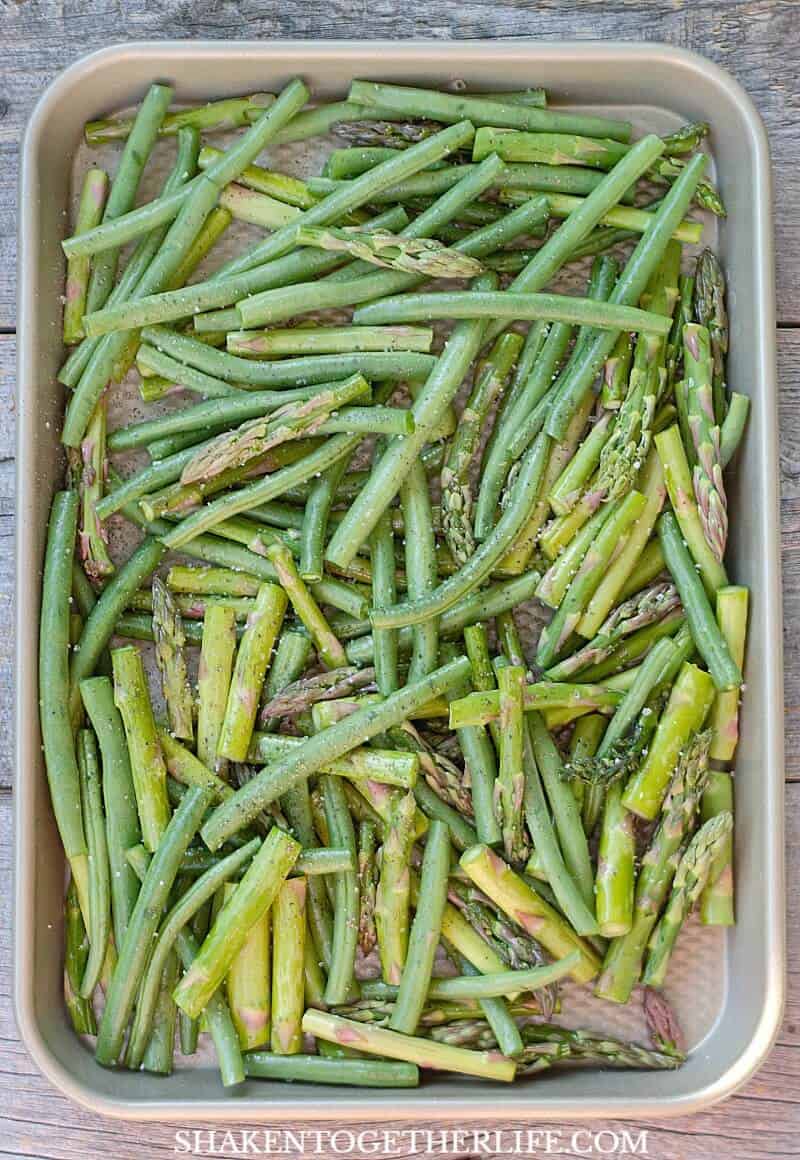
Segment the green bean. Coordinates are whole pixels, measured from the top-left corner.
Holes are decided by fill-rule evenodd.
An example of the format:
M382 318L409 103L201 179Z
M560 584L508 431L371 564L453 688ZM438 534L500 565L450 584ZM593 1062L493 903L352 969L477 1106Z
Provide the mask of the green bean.
M353 1058L324 1058L319 1055L302 1055L282 1056L256 1051L248 1053L245 1059L245 1067L248 1077L257 1079L293 1081L375 1088L409 1088L418 1086L419 1079L417 1067L413 1063L381 1061Z
M475 511L475 537L483 541L489 534L494 524L496 507L509 470L513 461L511 453L511 434L516 435L523 423L545 396L552 386L554 376L566 353L573 330L571 324L555 323L550 329L539 356L535 361L525 382L521 384L516 398L505 407L496 421L496 434L486 452L481 468L481 479Z
M271 388L323 383L361 373L371 379L379 380L417 377L428 372L435 361L431 355L414 352L356 352L340 355L322 355L263 362L240 358L215 349L186 335L182 335L162 327L145 327L142 333L143 340L197 369L225 380L253 387Z
M138 110L119 162L116 175L111 185L102 218L102 223L109 223L125 214L132 208L142 174L174 92L170 87L153 84ZM107 250L94 260L86 301L87 311L100 309L108 298L114 283L120 251L119 247ZM76 237L88 231L76 230Z
M500 831L494 812L493 804L497 774L497 763L494 749L489 735L482 726L465 726L457 731L459 743L470 778L470 789L477 836L479 841L493 844L500 840Z
M465 627L490 618L530 598L537 587L540 577L538 572L532 571L521 576L489 585L478 592L471 593L443 613L439 620L440 636L446 639L458 636ZM364 664L373 660L373 643L371 635L349 643L346 649L349 663ZM398 649L404 652L410 649L412 637L410 628L404 628L398 632Z
M542 132L559 132L610 137L627 143L633 129L629 122L602 117L523 106L498 99L503 94L496 94L489 98L463 93L448 93L427 89L354 80L351 84L348 96L350 101L402 113L405 117L425 117L448 123L467 117L477 125L488 125Z
M195 787L188 791L169 823L147 869L106 995L106 1002L99 1029L96 1047L96 1059L104 1066L112 1066L119 1057L128 1020L135 1000L140 978L151 949L151 941L156 931L182 858L211 800L210 792Z
M292 604L294 611L309 633L317 650L318 658L329 668L334 669L347 664L344 649L332 630L326 618L300 577L289 550L282 544L276 543L267 547L267 556L275 568L279 582Z
M80 995L87 1000L91 997L99 981L106 954L111 925L110 877L108 852L101 794L101 779L98 750L92 730L84 729L79 732L77 740L81 798L88 852L89 941L90 948L80 986Z
M705 156L701 154L692 159L668 192L626 265L612 293L610 301L615 304L631 304L639 299L675 228L689 204L706 163ZM617 337L614 331L604 331L596 336L575 367L573 373L562 385L549 416L546 429L555 439L562 436L577 402L586 394L605 359L610 354ZM609 179L634 156L636 147L612 170Z
M112 222L106 221L96 229L63 242L62 247L67 256L103 252L112 247L123 245L150 229L173 220L192 191L204 180L209 180L220 189L226 185L251 163L284 124L291 119L307 98L308 93L301 81L293 80L284 88L279 97L262 112L254 125L227 151L199 177L179 191L122 215Z
M347 566L356 554L361 543L369 536L382 512L390 503L410 471L428 437L429 428L437 423L454 398L466 371L476 355L482 339L484 327L481 321L458 323L412 409L415 422L415 433L402 440L392 440L374 467L368 485L363 489L334 533L326 552L327 560L338 567Z
M333 920L325 882L320 878L310 877L307 882L306 906L309 934L313 942L314 952L326 969L331 962L333 942ZM281 806L292 828L293 834L302 845L306 854L318 849L318 840L314 829L309 792L307 782L299 782L281 797ZM322 987L324 993L324 981Z
M363 325L425 321L437 318L492 318L509 320L541 319L615 330L623 329L666 336L671 324L669 318L637 308L564 295L503 292L478 292L473 290L419 294L397 295L361 307L354 313L354 322Z
M563 776L563 764L560 754L544 724L540 714L534 712L527 715L535 759L547 794L565 863L587 907L591 911L593 904L593 878L586 836L584 832L578 807L568 783Z
M156 850L169 821L170 809L166 791L166 769L157 733L141 655L134 646L112 649L112 661L114 676L114 700L122 718L128 747L137 808L145 847L151 852Z
M721 691L740 687L742 682L741 671L733 658L717 622L700 578L683 540L682 533L675 516L670 512L664 512L658 521L658 534L668 569L680 596L695 645L708 666L715 685Z
M274 261L264 263L238 275L228 278L215 275L208 281L158 293L137 297L130 316L139 325L150 325L193 316L197 330L236 329L239 325L238 314L234 320L235 327L206 326L198 312L228 306L244 296L328 272L343 262L342 255L304 250L295 251ZM369 222L370 228L399 229L408 222L408 216L400 206L394 206Z
M608 211L618 203L621 197L663 151L663 143L653 135L647 135L635 144L587 198L577 199L566 220L537 252L531 261L509 285L511 292L536 292L548 283L564 263L570 259L576 246L582 242ZM494 337L502 327L497 323L490 329L489 337ZM638 294L631 298L631 303L638 300ZM668 237L673 228L671 219ZM683 216L684 206L677 220Z
M130 338L126 332L135 326L130 320L131 307L128 301L118 306L84 317L84 325L88 336L110 335L109 342L99 344L75 390L67 408L61 440L68 446L76 446L102 393L102 379L107 369L114 375L114 368L129 346ZM136 292L142 294L161 289L170 281L218 198L218 190L212 181L203 176L198 185L190 193L139 282Z
M388 512L384 512L371 533L370 542L370 555L372 567L372 605L378 608L390 605L396 601L394 541L391 518ZM399 687L397 634L394 629L373 631L374 659L376 682L382 695L387 696Z
M69 710L69 623L73 565L79 500L77 492L63 491L54 496L49 520L42 587L42 609L40 619L39 662L39 688L40 724L49 788L58 830L77 890L84 919L88 924L90 912L88 893L88 857L81 810L80 783Z
M340 434L332 438L293 464L273 472L264 479L240 488L235 492L228 493L202 507L198 511L182 520L176 527L167 526L162 542L170 548L184 548L195 540L200 533L212 529L219 523L252 507L282 495L289 488L316 476L342 458L351 456L362 437ZM401 441L408 443L415 436L409 436Z
M578 933L591 935L597 929L593 905L568 870L551 814L534 748L534 721L528 718L523 738L524 779L524 809L527 826L534 844L534 853L528 863L529 874L533 869L532 863L536 859L552 890L558 905L571 925ZM545 727L537 720L538 741L542 742L541 730ZM550 769L549 761L545 761L545 766ZM567 790L572 797L571 789L567 786Z
M212 850L258 813L265 805L283 795L291 786L390 727L407 719L415 710L463 680L468 672L468 660L462 658L443 666L422 680L392 694L379 704L368 704L307 740L295 752L276 762L245 785L230 800L217 807L204 829L204 839Z
M418 780L413 788L415 799L420 810L425 817L442 823L447 826L453 845L460 850L466 850L478 840L474 829L461 813L440 798L438 794L423 780Z
M265 583L260 588L254 609L249 618L237 655L219 735L217 753L219 757L237 761L246 760L255 721L261 691L273 646L281 627L288 600L282 589L273 584Z
M199 535L193 538L191 542L183 548L183 553L226 569L232 569L263 580L275 580L276 574L273 565L261 556L235 543L227 543L214 536ZM358 619L365 614L367 606L362 592L353 585L332 577L326 577L323 581L312 586L313 593L320 602L336 608ZM123 513L131 522L148 530L151 534L164 535L169 531L172 525L160 520L148 521L137 506L129 503L122 506ZM183 627L189 639L194 626L187 622Z
M102 760L102 784L110 878L111 903L115 944L119 949L122 945L139 890L138 882L125 857L126 850L142 841L128 752L121 716L114 703L112 682L106 677L95 677L81 681L80 694L86 711L99 742Z
M422 865L419 898L409 937L408 949L393 1012L389 1021L390 1029L412 1035L416 1029L425 1000L425 994L430 982L434 958L441 931L444 908L447 900L447 881L450 863L450 831L442 822L434 820L429 826Z
M242 300L238 308L243 323L248 326L279 321L308 309L309 293L313 293L314 308L337 307L355 304L415 286L422 280L422 275L395 270L378 271L361 277L358 264L352 264L320 283L300 284L281 290L268 291ZM444 194L400 232L402 238L425 238L437 233L443 225L449 222L488 187L503 167L497 158L489 158ZM459 252L474 257L497 247L500 237L515 236L532 221L541 221L546 214L546 203L542 197L523 217L503 226L495 222L491 232L477 231L455 247Z
M519 477L515 484L511 500L492 533L462 567L425 598L396 605L391 609L371 611L370 616L372 624L379 628L418 624L446 610L486 578L514 540L528 516L539 490L549 445L548 437L541 434L524 457Z
M130 299L166 234L167 226L162 226L153 230L140 240L127 263L121 276L108 297L107 306L113 306ZM199 141L197 132L191 128L185 127L179 130L175 163L163 186L162 193L167 194L179 189L195 175ZM68 386L74 387L82 375L92 355L100 344L101 340L87 338L75 349L59 371L59 381ZM120 349L119 359L125 355L125 367L112 366L112 376L117 382L117 372L129 369L127 361L136 351L129 348L129 338ZM121 372L119 378L125 377Z
M345 214L370 202L371 198L383 189L403 180L471 141L474 131L473 126L467 121L462 121L422 141L349 183L347 189L340 190L322 199L293 222L279 229L244 255L226 264L222 272L225 276L247 270L268 259L279 257L291 249L294 244L297 226L325 225L340 218Z
M291 82L274 104L263 116L217 164L178 191L180 200L174 220L157 251L136 287L136 293L141 296L161 290L168 284L184 258L203 222L219 196L219 183L228 171L236 172L236 166L246 164L273 134L277 125L292 114L304 90L300 82ZM68 447L77 445L110 373L129 342L127 332L116 330L107 336L107 341L99 344L89 361L68 405L61 439ZM132 315L130 303L124 303L105 312L105 326L109 315L115 315L120 325L133 328L138 325ZM105 223L96 230L79 236L78 242L105 228Z
M355 956L358 938L359 898L359 886L356 868L357 855L354 828L340 779L325 773L321 785L329 841L348 850L352 858L352 870L337 873L335 880L334 921L331 956L324 1002L329 1005L344 1002L353 985Z
M204 1011L204 1019L213 1040L220 1070L221 1079L224 1086L232 1086L244 1081L244 1068L236 1030L227 1003L219 991L211 997ZM184 970L188 970L201 948L194 933L184 928L176 935L175 946ZM139 846L128 852L128 859L139 878L143 880L148 869L149 857L143 847Z
M117 618L127 607L133 594L157 566L165 550L158 541L147 537L107 584L85 623L80 639L73 653L70 671L69 707L73 722L77 720L81 709L80 682L93 674L98 660L113 634Z
M399 491L404 519L405 558L408 596L411 600L422 599L437 587L437 562L429 492L424 466L418 461L413 464ZM412 634L412 648L407 680L412 682L425 676L436 668L439 648L438 625L435 619L429 619L424 624L415 627Z
M134 1069L139 1066L153 1021L162 971L179 933L217 890L251 860L260 846L259 839L254 839L209 867L174 904L160 925L157 941L154 947L138 992L135 1018L126 1055L126 1065Z

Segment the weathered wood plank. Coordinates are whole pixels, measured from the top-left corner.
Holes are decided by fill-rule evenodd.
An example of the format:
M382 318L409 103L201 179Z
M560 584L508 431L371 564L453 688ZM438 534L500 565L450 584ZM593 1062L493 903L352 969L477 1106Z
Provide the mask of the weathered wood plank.
M94 1117L58 1094L36 1069L16 1035L10 1001L10 794L0 794L0 1155L51 1160L87 1160L111 1156L124 1160L174 1155L176 1126L165 1123L128 1124ZM646 1155L653 1160L706 1160L721 1148L739 1160L758 1160L794 1156L800 1112L800 990L800 898L795 891L790 894L788 921L790 977L786 1018L776 1046L763 1068L740 1093L704 1114L667 1121L607 1122L579 1126L554 1121L542 1126L560 1134L560 1145L568 1155L584 1154L571 1149L572 1132L581 1127L633 1132L648 1130ZM787 785L787 837L788 881L800 878L800 785ZM399 1134L397 1148L389 1154L403 1160L426 1156L425 1146ZM310 1137L307 1152L291 1154L332 1160L337 1153L328 1145L316 1151ZM349 1131L374 1130L376 1124L336 1124ZM468 1148L460 1157L499 1157L499 1153L478 1152ZM410 1126L390 1121L377 1126L400 1133ZM313 1131L314 1123L292 1123L292 1132ZM529 1126L511 1120L501 1126L507 1132ZM458 1125L466 1131L479 1131L483 1126L478 1121ZM427 1123L418 1126L434 1130L454 1125ZM269 1112L266 1106L263 1127L269 1126ZM586 1137L580 1137L579 1146L586 1147ZM368 1154L356 1148L355 1157ZM210 1123L197 1128L213 1129Z
M530 36L540 39L617 39L661 41L697 49L732 72L751 95L770 133L775 169L779 320L800 322L800 224L793 210L800 198L800 120L797 116L796 53L787 50L796 42L797 7L793 0L702 0L648 5L647 22L642 21L640 7L623 0L563 0L559 3L530 5L523 0L433 0L423 6L373 5L369 10L338 0L290 6L271 0L256 4L245 0L222 7L214 3L141 5L125 0L99 4L78 0L33 0L2 5L3 40L13 47L0 78L0 329L14 327L15 210L18 148L22 130L37 97L59 71L85 53L125 39L222 39L298 37L463 39Z

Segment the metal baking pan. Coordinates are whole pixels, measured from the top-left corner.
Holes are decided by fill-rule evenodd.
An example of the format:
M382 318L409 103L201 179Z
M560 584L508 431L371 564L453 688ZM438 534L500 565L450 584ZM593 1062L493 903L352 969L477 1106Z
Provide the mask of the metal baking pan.
M24 143L20 205L20 285L18 428L18 543L15 1001L21 1035L38 1066L59 1089L98 1113L143 1119L171 1117L180 1120L424 1119L531 1120L545 1118L688 1114L729 1094L746 1080L767 1054L780 1022L784 986L783 769L781 606L778 537L778 455L771 188L768 149L763 126L748 96L728 74L696 55L658 44L544 43L522 39L507 42L410 42L134 43L99 51L67 69L46 91L32 115ZM371 1092L251 1082L224 1092L211 1065L177 1071L169 1078L102 1070L67 1024L61 991L63 861L50 811L38 729L36 669L39 581L50 498L61 478L62 460L58 439L64 397L54 378L61 358L62 239L66 230L73 159L86 120L138 100L153 79L170 80L181 100L193 101L279 87L296 74L305 78L319 97L341 96L354 76L441 87L462 79L479 90L545 85L557 104L608 109L634 120L638 130L669 131L684 120L709 119L716 170L730 214L714 239L729 277L731 323L730 382L754 399L749 429L729 484L732 510L731 574L752 590L752 615L736 787L736 861L738 925L728 932L693 925L680 942L668 988L692 1049L687 1065L675 1072L558 1071L508 1089L452 1077L428 1079L418 1091ZM577 1008L577 1018L613 1030L627 1014L595 1010L590 1003Z

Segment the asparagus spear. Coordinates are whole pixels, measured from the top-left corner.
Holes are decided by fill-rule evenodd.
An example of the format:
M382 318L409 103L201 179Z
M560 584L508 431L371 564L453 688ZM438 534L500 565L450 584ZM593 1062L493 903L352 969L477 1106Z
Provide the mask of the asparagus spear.
M649 450L656 405L666 386L666 374L663 366L666 344L664 336L638 335L628 390L622 402L612 434L601 452L597 486L611 499L620 498L632 487ZM640 301L643 307L653 313L671 317L677 298L681 248L677 242L671 240Z
M685 851L675 872L671 894L663 914L650 939L648 956L642 978L645 985L658 986L663 985L669 960L682 925L705 887L714 861L729 838L733 824L733 815L725 811L716 815L703 824Z
M700 912L702 922L707 925L734 925L733 839L730 833L718 850L711 864L706 885L702 891ZM704 823L721 814L728 813L733 817L733 780L730 774L715 769L710 775L701 806L701 818Z
M312 399L284 406L262 418L247 421L232 432L225 432L197 453L183 468L180 479L183 485L209 481L229 469L241 466L285 441L312 435L334 410L346 403L368 393L368 385L361 375L354 375L342 384L320 390Z
M228 901L219 913L197 956L175 990L174 997L178 1006L192 1016L200 1014L222 981L236 956L243 947L250 929L268 910L279 890L282 882L301 850L300 844L276 827L270 832Z
M500 822L505 854L508 861L515 864L524 863L529 853L529 846L525 834L522 805L524 785L523 762L523 732L525 728L523 691L526 671L520 666L509 665L500 669L498 673L499 697L499 761L498 776L495 785L495 812Z
M389 121L376 116L350 121L343 120L334 122L331 126L331 132L341 139L355 145L366 146L383 146L392 149L402 149L419 142L441 130L441 123L431 120L418 119Z
M316 647L319 660L330 669L335 670L346 665L346 655L343 646L336 636L322 611L300 576L290 551L283 543L273 543L266 550L267 557L275 568L278 579L296 614L309 633Z
M236 642L234 610L227 605L213 605L207 609L204 619L198 682L197 754L201 762L211 771L224 772L226 762L218 756L218 746L230 688Z
M693 471L694 492L706 540L717 559L721 562L724 556L728 528L727 501L723 482L720 443L720 429L715 417L710 340L708 328L689 323L683 330L688 428L694 444L695 464Z
M667 789L672 771L684 747L694 733L701 729L713 700L714 687L710 676L693 664L684 663L670 694L669 700L660 720L651 746L643 764L627 785L622 804L638 816L651 820L657 816Z
M91 267L91 259L87 257L75 257L67 261L64 296L63 339L66 345L74 344L84 338L82 319L86 309L86 299ZM87 172L82 186L74 232L78 234L94 227L100 222L104 210L108 189L109 177L103 170L95 168Z
M400 983L406 958L408 944L410 893L409 862L414 839L414 828L416 805L413 794L409 793L394 799L383 843L380 874L375 901L375 923L383 977L386 983Z
M114 572L114 565L108 552L108 537L104 524L98 517L97 504L102 500L107 466L106 451L106 404L104 399L99 399L79 448L69 459L80 464L76 471L80 496L80 514L78 540L81 559L87 575L97 584Z
M359 228L335 228L330 226L325 228L313 227L301 227L297 233L297 244L342 253L377 266L405 271L431 278L469 278L481 273L482 265L477 259L450 249L434 239L401 237L384 230L365 231Z
M316 703L343 698L356 693L374 692L375 669L368 667L343 666L325 672L302 678L285 686L261 707L261 719L293 717L303 713Z
M514 1062L495 1052L473 1052L390 1030L362 1024L333 1014L309 1009L303 1017L303 1030L319 1038L391 1059L398 1059L434 1068L508 1082L513 1080L516 1069Z
M719 261L710 249L704 249L698 258L695 271L693 305L695 320L709 330L712 362L713 415L716 423L721 426L725 418L728 406L725 378L725 363L729 339L728 318L725 301L725 278Z
M742 671L744 663L749 595L748 589L740 586L729 586L717 590L716 609L717 620L734 662ZM711 711L710 723L713 733L711 757L719 761L731 761L734 757L738 741L739 723L739 690L734 689L718 693Z
M370 821L362 821L359 826L358 837L359 922L359 949L365 957L371 953L377 942L377 935L375 914L377 902L377 889L379 878L379 872L376 857L376 828Z
M298 1054L302 1048L302 1036L300 1024L304 1007L304 946L306 934L306 879L293 878L284 882L277 894L272 908L273 926L272 998L271 1015L272 1020L271 1047L273 1053L281 1055Z
M247 125L276 100L272 93L255 93L249 96L224 99L199 106L174 111L165 115L158 129L159 136L175 135L181 127L189 126L205 131L221 131ZM84 134L87 144L94 146L115 140L127 139L133 125L133 118L112 116L85 123Z
M226 992L231 1015L238 1034L240 1045L243 1051L249 1051L268 1042L270 1037L271 923L271 911L267 911L250 929L243 945L231 964L226 979ZM230 883L226 883L223 898L225 902L229 901L235 887Z
M601 997L620 1003L626 1003L637 980L648 940L668 895L679 853L693 829L707 775L710 733L706 731L694 735L681 754L663 805L658 826L643 858L636 888L632 931L610 943L595 990Z
M170 591L159 577L155 576L152 583L153 611L153 625L156 659L161 676L162 687L167 708L171 732L176 737L192 741L194 734L193 714L194 709L184 652L185 640L180 612Z
M84 976L90 948L74 882L71 878L66 893L64 908L65 934L64 997L71 1024L76 1033L82 1035L86 1034L95 1035L97 1031L96 1019L90 998L86 998L80 994L81 982Z
M547 671L548 678L555 681L568 680L589 666L598 664L607 659L622 640L648 625L657 623L680 608L680 599L673 583L662 581L644 588L616 606L603 623L593 639Z
M472 523L473 499L469 475L470 467L478 445L482 428L492 407L504 389L514 364L522 349L522 338L514 332L508 332L497 339L486 358L477 368L473 389L462 411L460 423L450 443L441 476L443 533L457 563L464 563L475 549L475 538Z
M460 865L474 883L486 894L511 918L530 934L537 938L551 954L562 957L577 948L581 953L581 959L572 972L572 977L579 982L588 981L598 973L600 962L590 945L577 935L556 910L547 903L495 853L485 846L478 845L467 851L460 860Z
M278 636L288 602L282 589L273 584L265 583L261 587L238 651L226 703L225 713L220 729L217 751L217 756L235 761L246 760L255 722L261 690L275 640Z
M114 699L123 721L130 757L132 775L144 846L152 853L156 850L170 817L170 809L166 791L166 768L158 737L140 653L134 646L112 649L112 660L114 675Z

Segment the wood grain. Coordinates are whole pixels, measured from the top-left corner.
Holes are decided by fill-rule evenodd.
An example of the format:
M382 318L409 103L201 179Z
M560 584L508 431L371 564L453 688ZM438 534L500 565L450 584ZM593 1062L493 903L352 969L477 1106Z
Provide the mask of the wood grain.
M648 4L646 21L641 5L619 0L437 0L418 5L378 3L353 5L346 0L306 0L293 6L276 0L200 0L192 3L176 0L147 5L126 0L28 0L22 3L0 0L0 26L13 49L0 77L0 329L14 327L15 207L19 142L27 118L40 92L66 65L90 51L123 40L279 38L432 38L441 40L531 36L540 39L617 39L661 41L698 50L731 72L750 94L764 119L771 141L775 170L779 320L800 324L800 221L794 210L800 200L800 97L796 80L797 0L698 0Z

